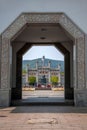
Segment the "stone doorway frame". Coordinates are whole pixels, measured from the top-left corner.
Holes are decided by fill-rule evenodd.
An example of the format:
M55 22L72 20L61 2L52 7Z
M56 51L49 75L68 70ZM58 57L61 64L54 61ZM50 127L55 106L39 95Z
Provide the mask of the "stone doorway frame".
M1 97L0 98L0 105L5 106L9 106L10 102L10 98L11 84L10 86L11 78L10 70L11 56L11 48L10 44L12 40L14 40L21 31L26 24L35 23L59 23L62 27L64 29L72 36L74 40L73 39L74 45L73 49L74 51L73 61L74 69L74 90L74 101L75 105L79 105L83 106L87 105L86 98L87 98L86 93L87 95L87 91L85 91L86 87L86 76L85 72L86 68L85 61L86 61L85 56L86 51L85 50L86 45L85 34L82 30L78 27L63 13L22 13L7 29L3 32L0 38L0 61L1 63L0 70L1 68L0 73L1 71L0 76L1 81L0 93Z

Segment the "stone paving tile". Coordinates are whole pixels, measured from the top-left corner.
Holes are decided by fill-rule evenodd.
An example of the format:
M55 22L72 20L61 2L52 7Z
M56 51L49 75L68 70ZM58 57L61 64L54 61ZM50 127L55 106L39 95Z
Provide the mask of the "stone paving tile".
M83 108L69 107L49 106L33 106L29 107L25 106L26 107L15 107L1 108L0 111L0 130L87 130L87 108ZM30 124L29 120L33 120L33 124L32 121ZM41 122L40 120L41 118ZM35 121L36 119L36 123Z
M22 91L22 95L24 99L25 96L25 98L28 97L32 96L30 97L34 96L38 96L37 97L39 96L41 97L44 96L42 97L47 96L47 97L54 96L59 96L57 97L62 96L64 96L64 91L59 91L45 90L38 90L40 91L36 90L32 92L30 91Z

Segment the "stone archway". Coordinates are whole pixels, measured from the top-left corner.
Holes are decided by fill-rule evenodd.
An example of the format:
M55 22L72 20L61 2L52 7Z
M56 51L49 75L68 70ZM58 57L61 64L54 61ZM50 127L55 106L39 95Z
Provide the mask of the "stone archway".
M12 51L10 43L21 33L27 24L36 23L48 23L46 24L52 23L56 24L57 23L61 25L64 30L68 32L68 33L73 39L74 44L73 49L73 79L74 97L74 101L75 105L82 106L87 106L87 100L86 102L87 96L86 77L86 49L85 51L86 45L85 35L67 16L63 13L22 13L7 29L3 32L0 38L0 49L1 49L0 53L0 57L1 67L0 66L1 71L0 75L1 79L0 98L0 105L5 106L9 106L10 102L10 98L11 98L10 94L11 86L11 65L12 55L11 51Z

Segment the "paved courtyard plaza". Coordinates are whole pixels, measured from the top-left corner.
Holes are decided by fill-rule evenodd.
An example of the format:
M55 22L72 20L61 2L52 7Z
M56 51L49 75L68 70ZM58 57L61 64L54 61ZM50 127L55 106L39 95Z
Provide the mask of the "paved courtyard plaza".
M0 130L87 130L87 108L85 107L76 107L68 106L70 107L52 106L23 106L21 107L14 107L0 108Z
M64 96L64 91L59 91L45 90L37 90L33 91L22 91L22 100L16 100L18 101L14 100L12 105L15 105L13 106L18 105L16 106L23 105L36 105L34 104L38 105L36 104L41 105L45 105L50 104L48 105L55 104L53 105L57 104L57 106L60 102L62 105L65 101Z
M66 106L62 106L58 105L54 106L54 105L34 105L29 105L25 106L15 106L4 108L6 107L1 107L0 110L0 130L87 130L87 108L85 107ZM22 96L23 100L27 100L28 102L33 101L40 101L36 99L41 99L43 102L47 100L47 99L51 99L56 97L58 101L62 101L64 99L64 91L60 91L42 90L39 90L35 91L24 91L22 92ZM62 100L60 100L61 98Z
M31 97L49 97L47 98L52 97L59 97L64 98L64 91L59 91L45 90L36 90L34 91L22 91L22 98L25 99Z

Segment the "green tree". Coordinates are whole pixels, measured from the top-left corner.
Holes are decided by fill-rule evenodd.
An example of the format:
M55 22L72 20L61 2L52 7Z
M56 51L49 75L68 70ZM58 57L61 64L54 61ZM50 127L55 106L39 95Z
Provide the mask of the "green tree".
M28 78L29 84L34 85L36 82L36 77L32 76Z
M57 85L58 81L59 80L57 76L51 76L51 81L53 85Z

